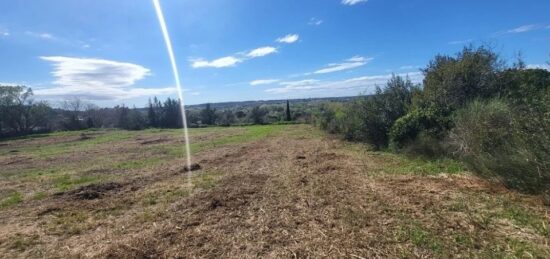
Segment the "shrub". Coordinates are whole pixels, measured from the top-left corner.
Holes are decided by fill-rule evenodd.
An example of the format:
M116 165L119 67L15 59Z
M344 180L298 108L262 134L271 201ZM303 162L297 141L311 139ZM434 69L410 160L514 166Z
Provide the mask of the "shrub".
M457 111L455 119L455 126L450 135L450 140L456 155L469 165L474 171L484 176L495 178L503 182L509 187L528 192L535 193L550 188L550 174L548 160L550 156L550 140L547 136L539 132L532 134L529 126L523 122L524 116L513 111L509 104L501 100L492 100L487 102L475 101L463 109ZM540 143L535 145L535 141Z
M414 110L411 112L400 118L395 122L390 131L390 135L391 145L393 149L400 149L414 141L419 134L423 132L432 138L437 139L442 139L446 131L452 126L452 122L449 117L444 116L434 108L420 108Z

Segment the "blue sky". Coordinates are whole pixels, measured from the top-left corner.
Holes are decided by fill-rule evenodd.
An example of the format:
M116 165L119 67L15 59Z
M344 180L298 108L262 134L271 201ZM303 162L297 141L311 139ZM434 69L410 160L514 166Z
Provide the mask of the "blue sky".
M392 73L407 75L416 82L423 80L419 70L437 53L454 54L467 44L488 43L507 60L513 60L516 53L520 50L528 65L548 68L550 58L550 0L473 0L451 1L429 0L269 0L160 0L172 39L187 104L211 102L339 96L351 96L372 91L376 84L383 84ZM0 7L0 84L22 84L32 87L37 98L49 100L54 105L61 100L77 96L104 106L122 104L144 106L150 96L176 96L171 68L152 2L148 0L35 0L31 1L1 1Z

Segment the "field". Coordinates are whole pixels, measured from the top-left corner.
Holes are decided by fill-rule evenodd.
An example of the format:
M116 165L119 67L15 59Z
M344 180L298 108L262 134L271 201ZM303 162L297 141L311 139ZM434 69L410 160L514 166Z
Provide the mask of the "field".
M545 207L540 197L520 194L471 174L459 163L451 160L425 161L382 152L372 152L362 145L345 142L306 125L275 125L267 126L190 129L192 157L202 168L189 174L183 170L184 154L181 130L151 130L137 131L105 130L51 133L0 142L0 258L29 257L196 257L219 258L288 257L299 258L340 257L344 258L415 257L550 258L550 207Z

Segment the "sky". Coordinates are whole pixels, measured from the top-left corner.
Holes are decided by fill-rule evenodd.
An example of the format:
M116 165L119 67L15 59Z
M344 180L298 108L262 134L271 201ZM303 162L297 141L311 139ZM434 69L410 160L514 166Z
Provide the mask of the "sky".
M392 74L407 76L413 81L421 83L423 76L420 70L437 54L455 54L468 44L488 44L511 64L520 51L528 66L550 69L550 0L470 0L452 1L428 0L160 0L172 41L187 104L215 102L347 96L372 93L376 85L383 85ZM46 100L55 105L65 99L77 97L109 108L118 104L143 107L151 96L161 97L177 96L170 63L152 1L147 0L34 0L32 1L0 1L0 85L24 85L32 88L36 98Z

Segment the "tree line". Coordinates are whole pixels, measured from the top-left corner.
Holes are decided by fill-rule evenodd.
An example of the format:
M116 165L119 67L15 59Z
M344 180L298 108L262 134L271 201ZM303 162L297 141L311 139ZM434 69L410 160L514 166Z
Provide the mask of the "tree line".
M348 140L368 143L375 149L404 153L431 159L445 157L460 159L472 170L484 176L504 182L507 186L534 193L550 190L550 72L542 69L528 69L520 57L511 67L487 46L476 47L468 46L455 55L436 55L423 70L424 78L422 84L415 85L409 79L394 75L384 87L377 87L375 94L370 96L360 96L350 103L328 104L321 106L315 117L316 124L332 133L340 134Z
M179 128L183 127L181 104L178 99L168 98L162 101L155 97L150 99L146 108L131 108L124 105L118 105L113 108L102 108L90 102L77 98L66 99L55 108L45 101L36 101L33 97L32 89L22 86L0 86L0 137L6 137L61 130L80 130L92 128L117 128L129 130L139 130L147 128ZM194 127L244 125L251 124L281 123L295 121L308 121L311 108L298 104L291 110L290 102L286 100L286 104L257 105L250 107L237 107L218 110L207 104L200 108L187 108L186 115L188 126Z

